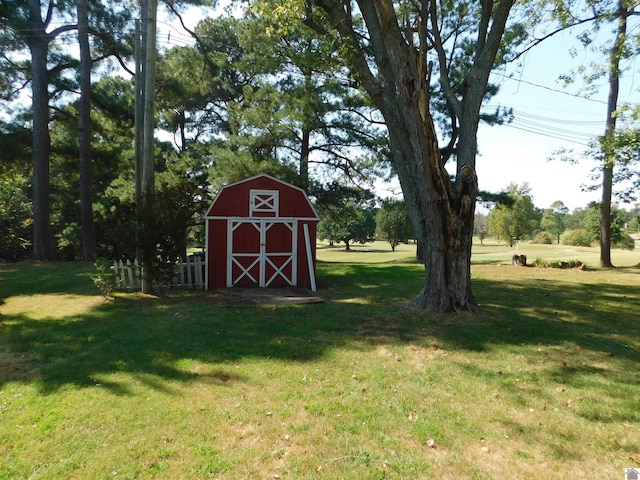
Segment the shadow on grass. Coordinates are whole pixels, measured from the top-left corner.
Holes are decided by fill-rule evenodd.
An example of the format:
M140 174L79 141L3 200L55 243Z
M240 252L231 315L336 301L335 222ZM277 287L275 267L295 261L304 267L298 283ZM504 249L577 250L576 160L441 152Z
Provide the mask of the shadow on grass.
M203 378L178 365L186 360L213 365L208 380L222 385L245 380L233 373L234 362L255 358L300 362L311 361L338 347L360 349L380 343L396 342L435 343L446 349L483 351L499 347L572 345L605 356L612 356L638 364L640 352L634 343L640 332L637 314L640 309L640 299L625 285L550 281L516 280L509 283L483 279L474 281L475 294L486 302L480 314L437 315L401 309L399 303L409 301L421 287L422 275L420 265L319 265L322 287L319 293L327 300L324 304L276 307L235 307L218 305L210 293L178 292L163 300L126 294L72 318L57 318L53 313L49 318L34 320L23 314L0 316L0 338L7 353L0 355L0 385L10 381L36 382L44 393L53 392L66 385L92 386L99 382L115 394L126 395L131 393L117 383L104 383L104 375L120 372L135 375L154 388L164 389L163 379L187 382ZM582 373L577 366L575 370L565 369L558 374L567 378ZM604 371L590 371L591 375L605 375ZM52 280L49 291L59 291Z
M44 263L33 261L25 261L16 263L0 265L0 298L6 299L12 296L23 296L56 293L73 293L77 295L95 295L97 291L90 276L96 271L91 263L78 262L74 263L68 262L58 262Z

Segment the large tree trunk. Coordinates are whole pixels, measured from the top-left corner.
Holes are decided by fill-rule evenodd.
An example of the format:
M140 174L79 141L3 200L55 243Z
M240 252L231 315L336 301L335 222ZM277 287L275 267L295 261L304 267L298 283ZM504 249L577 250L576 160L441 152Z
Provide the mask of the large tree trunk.
M400 110L395 122L387 121L394 155L394 162L418 242L424 246L425 284L413 303L415 307L437 312L458 311L477 311L478 305L472 293L470 267L473 219L477 186L476 175L470 167L461 171L459 186L449 187L448 173L441 165L435 130L430 118L422 118L416 102L407 102Z
M612 138L615 133L616 125L616 115L619 87L619 79L620 75L619 64L625 46L628 12L625 7L623 0L619 0L618 19L618 27L614 44L610 52L609 73L609 88L607 112L607 119L605 133L605 139ZM605 144L604 161L602 176L602 198L600 222L600 265L605 268L613 267L611 256L611 207L613 184L613 171L615 160L613 153L609 151L610 147Z
M81 91L79 109L78 131L79 135L79 162L80 184L80 204L82 232L83 260L94 260L96 256L96 242L93 210L91 148L91 76L92 62L89 43L87 0L77 0L78 28L78 37L80 49L80 85Z
M156 249L153 241L154 233L150 229L154 218L155 174L154 152L155 142L154 136L155 124L155 92L157 47L156 42L156 33L157 0L148 0L146 32L146 61L144 68L145 87L143 157L141 188L141 202L144 219L143 240L144 248L142 252L143 267L142 288L142 293L151 293L153 288L152 282L154 275L153 269L156 256Z
M366 43L362 42L363 35L355 30L351 3L338 0L314 0L326 13L344 41L348 62L383 115L388 129L393 161L418 242L424 244L425 285L413 304L417 307L436 312L460 311L475 311L479 308L471 289L470 262L477 183L475 167L479 113L513 1L482 2L472 66L466 70L462 92L457 91L449 77L450 58L443 47L437 5L426 0L414 3L419 9L420 20L411 25L401 25L395 11L395 3L390 0L357 0L367 30ZM430 68L427 63L427 50L432 47L438 56L440 84L452 116L452 139L448 148L450 153L455 146L457 166L455 180L451 181L444 165L449 156L440 153L436 132L430 110ZM376 65L375 70L370 67L370 57L367 52L372 52Z
M33 257L38 260L45 261L54 260L53 239L50 221L50 179L49 156L50 152L49 117L49 105L47 60L49 40L44 29L44 25L40 18L40 6L38 1L31 1L31 26L33 34L29 42L31 57L33 132L33 179L32 183L33 195Z

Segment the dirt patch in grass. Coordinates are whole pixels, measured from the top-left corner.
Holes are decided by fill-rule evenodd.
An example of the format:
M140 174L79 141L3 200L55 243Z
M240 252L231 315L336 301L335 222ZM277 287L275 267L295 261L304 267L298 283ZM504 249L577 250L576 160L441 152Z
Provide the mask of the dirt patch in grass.
M27 354L15 353L0 345L0 384L11 381L21 381L33 378L36 370L34 368L31 360Z
M296 305L321 303L325 300L310 290L302 287L271 287L267 288L249 287L234 287L232 288L219 289L215 291L215 297L218 303L224 305L242 306L243 305Z

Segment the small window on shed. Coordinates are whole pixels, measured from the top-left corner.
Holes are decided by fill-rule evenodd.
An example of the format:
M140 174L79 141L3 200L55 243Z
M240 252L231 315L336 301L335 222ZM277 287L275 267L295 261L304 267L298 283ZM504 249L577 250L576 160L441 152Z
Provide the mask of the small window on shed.
M277 217L279 209L279 191L275 190L250 190L250 217Z

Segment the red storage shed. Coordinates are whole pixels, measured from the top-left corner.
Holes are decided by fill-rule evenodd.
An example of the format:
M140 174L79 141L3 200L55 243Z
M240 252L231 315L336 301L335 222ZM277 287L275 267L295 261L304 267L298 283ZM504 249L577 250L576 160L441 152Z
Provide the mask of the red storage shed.
M225 186L219 191L204 217L206 225L206 290L236 286L277 287L290 286L301 286L315 291L316 229L319 218L304 190L267 175L259 175Z

